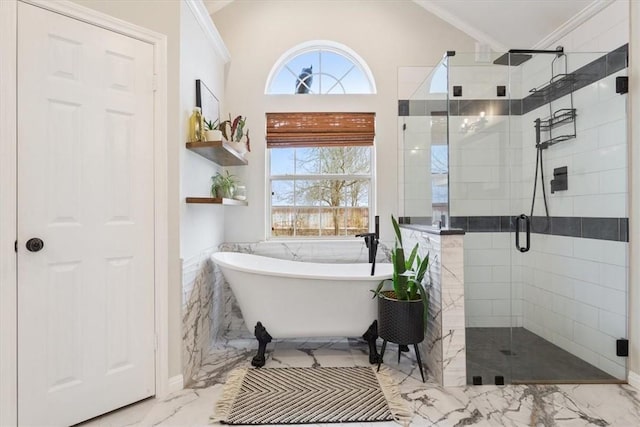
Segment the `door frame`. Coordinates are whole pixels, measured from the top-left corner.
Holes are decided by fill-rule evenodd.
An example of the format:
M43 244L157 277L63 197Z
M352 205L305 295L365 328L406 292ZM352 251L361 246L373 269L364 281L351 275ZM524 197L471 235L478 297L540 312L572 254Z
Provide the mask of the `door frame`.
M153 124L154 198L154 255L155 367L155 396L160 398L168 394L176 384L170 384L168 361L168 223L167 112L167 37L162 34L140 27L69 1L52 2L43 0L0 0L0 49L3 53L0 64L0 331L0 425L17 425L17 389L18 385L17 354L17 257L14 247L17 231L17 108L17 17L18 1L30 4L151 44L154 50L154 120Z

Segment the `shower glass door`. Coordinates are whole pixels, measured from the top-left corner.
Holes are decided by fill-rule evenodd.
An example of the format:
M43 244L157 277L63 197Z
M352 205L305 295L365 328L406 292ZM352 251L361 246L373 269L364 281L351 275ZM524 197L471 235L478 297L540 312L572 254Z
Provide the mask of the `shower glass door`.
M457 54L449 60L450 223L465 228L465 304L467 344L467 383L596 382L618 382L626 378L626 359L628 276L628 209L626 112L627 94L616 94L616 77L627 75L626 47L603 53L519 52L503 55Z

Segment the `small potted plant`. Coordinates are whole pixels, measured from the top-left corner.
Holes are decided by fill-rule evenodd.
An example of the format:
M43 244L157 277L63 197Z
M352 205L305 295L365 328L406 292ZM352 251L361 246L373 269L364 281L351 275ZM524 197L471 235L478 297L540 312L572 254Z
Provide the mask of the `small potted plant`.
M391 252L392 264L393 264L392 289L383 290L384 285L388 283L388 280L382 281L374 292L378 297L378 334L383 340L381 359L384 354L387 341L399 344L407 351L406 346L413 343L422 376L424 382L424 377L417 344L424 340L425 323L427 318L429 301L427 292L422 283L429 266L429 254L423 260L418 253L418 243L414 246L408 258L406 258L399 226L396 220L392 215L392 222L396 238L394 247Z
M229 142L233 149L237 151L241 154L251 151L250 146L249 130L245 128L246 122L246 117L239 115L234 119L231 119L231 115L229 115L229 119L224 121L219 124L218 129L222 132L222 136L225 141Z
M233 198L235 190L237 183L237 178L233 175L230 174L228 170L224 173L218 172L213 176L211 178L212 182L211 189L211 193L212 197L221 198Z
M222 132L218 128L219 123L218 118L214 121L203 118L205 133L205 141L222 141Z

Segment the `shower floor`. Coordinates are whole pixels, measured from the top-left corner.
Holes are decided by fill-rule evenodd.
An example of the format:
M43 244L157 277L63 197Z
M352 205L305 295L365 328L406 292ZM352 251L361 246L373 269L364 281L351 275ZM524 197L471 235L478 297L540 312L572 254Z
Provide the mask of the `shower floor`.
M482 376L482 384L495 384L495 376L504 376L504 384L535 382L566 382L619 382L619 380L535 334L521 327L515 328L466 328L466 348L467 384L473 384L473 376ZM511 333L514 345L510 346L510 337Z

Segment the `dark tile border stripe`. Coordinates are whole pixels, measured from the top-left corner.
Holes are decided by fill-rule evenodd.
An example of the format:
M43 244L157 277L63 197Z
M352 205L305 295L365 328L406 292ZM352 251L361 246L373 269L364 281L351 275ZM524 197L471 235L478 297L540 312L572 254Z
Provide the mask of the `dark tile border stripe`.
M540 89L538 93L529 95L521 99L451 99L448 104L450 116L469 116L478 115L482 111L492 111L494 115L522 115L593 83L621 70L628 67L628 43L602 56L571 73L564 80ZM447 115L447 100L398 100L398 116L424 116Z
M531 220L531 233L573 237L625 242L629 242L628 223L628 218L582 217L556 217L534 216ZM515 230L515 216L455 216L450 218L450 227L462 229L466 232L510 232Z

